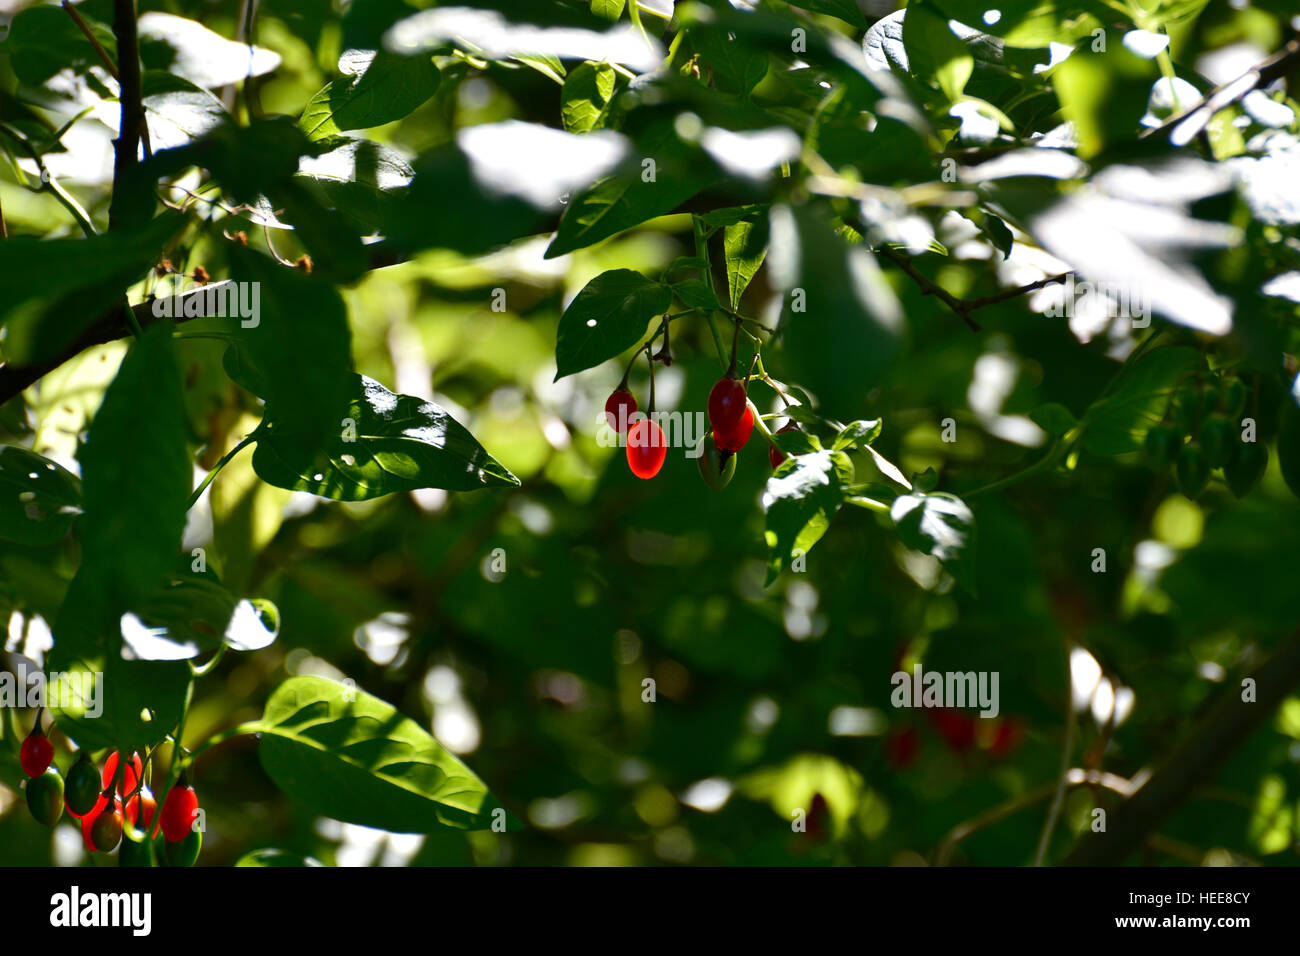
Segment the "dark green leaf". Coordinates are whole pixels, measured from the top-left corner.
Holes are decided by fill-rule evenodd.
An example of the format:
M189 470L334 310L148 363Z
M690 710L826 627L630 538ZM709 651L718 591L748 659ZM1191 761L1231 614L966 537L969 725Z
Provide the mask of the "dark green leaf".
M231 277L237 283L230 292L240 292L241 310L226 308L227 319L201 320L194 328L217 331L234 342L224 362L233 380L267 401L267 414L303 443L303 454L309 455L339 433L338 421L321 420L320 409L341 409L353 395L350 336L345 307L339 292L327 281L286 268L256 252L232 244L230 251Z
M281 789L319 814L335 819L396 832L429 833L444 827L467 830L518 828L474 773L418 725L385 702L355 688L316 677L294 677L279 686L268 701L260 727L262 734L259 754L263 767Z
M863 28L867 27L867 21L859 7L856 0L792 0L791 5L816 13L834 16L858 28Z
M1117 13L1115 8L1098 0L1008 0L991 7L987 0L932 0L932 6L942 12L945 18L951 18L969 26L1003 38L1009 44L1022 47L1047 47L1051 42L1069 43L1086 36L1104 23L1111 23L1123 15ZM984 16L991 9L997 9L998 15L991 24Z
M1029 414L1030 419L1040 426L1050 435L1057 437L1065 434L1077 425L1077 421L1066 407L1058 403L1046 403L1031 410Z
M141 278L162 255L165 248L183 227L182 217L167 213L138 230L87 238L36 239L28 236L14 236L0 243L0 274L3 278L3 292L0 296L0 326L6 326L5 359L22 364L33 363L60 353L85 327L125 302L125 290Z
M14 18L5 42L0 45L0 53L8 53L13 72L22 83L39 87L60 71L70 68L84 75L92 65L102 69L102 64L93 48L68 14L55 4L40 4L20 11ZM115 41L111 28L83 12L82 17L100 43L111 56L116 57Z
M1277 452L1283 478L1295 496L1300 497L1300 375L1293 382L1292 388L1283 400L1277 439Z
M0 447L0 537L24 545L46 545L62 539L81 510L81 483L77 477L53 462L24 448L6 445Z
M58 709L59 725L84 747L117 746L142 749L160 740L178 721L190 676L186 664L123 661L119 631L119 616L143 603L160 584L179 551L193 472L186 451L186 430L180 377L174 360L170 323L160 322L150 327L127 355L91 425L85 446L80 450L85 514L81 520L82 562L53 628L55 643L49 669L99 680L97 691L67 697Z
M304 157L300 166L299 176L312 181L319 190L323 202L342 213L363 232L382 231L406 198L406 189L411 183L414 171L397 150L365 138L340 136L319 141L328 151L317 157Z
M353 374L351 398L341 405L322 405L311 429L332 428L334 433L324 447L311 451L298 426L278 420L270 412L257 432L253 466L259 477L277 487L308 492L337 500L356 501L419 488L440 488L455 491L468 491L484 487L517 485L519 480L484 450L469 432L437 404L411 396L392 393L375 380Z
M94 576L113 605L124 610L146 597L164 576L179 549L193 474L186 450L186 428L180 379L174 357L170 323L160 322L150 327L127 355L89 429L86 442L79 453L85 513L80 525L83 554L81 574Z
M672 294L668 287L652 281L632 270L620 269L603 273L590 281L569 304L560 320L556 348L557 368L556 379L596 366L635 345L644 337L651 319L666 312L671 303Z
M714 292L707 282L698 278L692 278L673 284L673 292L687 307L705 310L714 310L720 307Z
M861 413L863 401L891 365L903 328L901 308L871 253L865 247L846 244L815 211L806 207L775 207L772 212L772 242L768 262L776 285L784 290L782 317L783 341L793 377L817 396L825 413L849 420Z
M1201 364L1201 357L1197 349L1181 346L1169 346L1156 349L1139 358L1123 375L1114 391L1091 406L1085 415L1084 448L1092 454L1107 456L1137 451L1141 448L1148 429L1161 420L1168 405L1171 394L1181 378Z

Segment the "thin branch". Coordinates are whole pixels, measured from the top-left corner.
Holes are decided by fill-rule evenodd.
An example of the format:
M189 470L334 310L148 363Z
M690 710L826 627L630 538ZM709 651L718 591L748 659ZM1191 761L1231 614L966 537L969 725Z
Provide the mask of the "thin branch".
M125 199L124 192L129 173L138 162L138 153L144 118L135 0L114 0L114 14L113 29L117 46L121 112L118 138L114 142L115 152L113 190L109 214L110 232L120 225Z
M113 61L75 8L67 0L63 0L62 7L71 17L83 34L94 48L101 61L114 79L119 79L117 68Z
M958 844L974 833L1052 797L1057 789L1058 783L1048 783L1015 798L995 806L952 828L937 847L934 861L936 866L946 866L952 854ZM1129 796L1133 789L1132 782L1115 774L1072 767L1062 778L1064 785L1071 789L1086 785L1108 789L1122 796Z
M1121 864L1155 832L1165 819L1202 784L1211 780L1226 760L1273 714L1300 683L1300 630L1289 636L1275 652L1247 675L1254 679L1254 698L1245 701L1242 681L1227 681L1219 698L1148 780L1109 815L1106 832L1085 834L1064 860L1063 865L1102 866Z
M1259 88L1287 75L1300 64L1300 37L1288 42L1284 47L1238 77L1213 89L1196 105L1141 133L1140 139L1170 133L1173 145L1182 146L1189 142L1207 125L1214 115Z
M972 299L960 299L945 290L918 270L907 258L882 245L877 251L916 282L924 295L931 295L941 300L975 332L983 331L981 327L970 317L970 313L984 307L1000 303L1038 290L1052 284L1065 281L1073 274L1069 272L1047 277L1030 284L993 294Z
M127 323L121 307L115 306L83 331L76 341L52 359L34 365L16 366L12 363L0 364L0 404L6 403L42 377L89 348L133 335ZM206 303L223 301L223 293L213 293L211 298L205 298L209 290L218 288L230 280L187 291L173 297L169 310L177 324L204 316ZM134 319L143 329L160 320L154 313L154 299L131 306ZM194 304L187 301L193 296L201 297Z
M1042 866L1051 843L1052 836L1063 806L1073 748L1076 719L1073 697L1070 655L1071 647L1067 646L1065 671L1066 681L1065 698L1066 702L1065 731L1061 757L1061 769L1050 808L1041 833L1034 860L1034 867Z

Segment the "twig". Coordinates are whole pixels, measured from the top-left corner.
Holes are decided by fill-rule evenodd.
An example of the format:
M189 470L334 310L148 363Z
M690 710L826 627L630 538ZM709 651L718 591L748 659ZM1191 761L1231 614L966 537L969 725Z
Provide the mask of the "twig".
M71 17L83 34L94 48L100 59L110 74L115 80L119 79L117 68L113 61L75 8L67 0L63 0L62 7Z
M1226 682L1220 697L1149 779L1109 815L1106 832L1086 834L1064 860L1063 865L1099 866L1120 865L1203 782L1210 780L1227 758L1271 716L1300 683L1300 630L1292 634L1266 661L1252 669L1256 695L1253 702L1242 701L1241 681Z
M8 239L7 229L3 213L2 205L0 208L0 239Z
M960 299L945 290L914 267L907 258L896 253L883 245L877 251L915 281L924 295L932 295L941 300L975 332L983 330L970 316L971 312L1027 294L1052 284L1066 281L1072 273L1068 272L1048 277L1014 289L972 299Z
M1173 144L1179 146L1185 145L1203 129L1214 115L1255 90L1267 85L1274 80L1285 76L1300 63L1300 37L1288 42L1284 47L1238 77L1209 91L1200 103L1141 133L1139 139L1170 133Z
M12 363L0 364L0 404L7 402L39 379L87 349L133 335L120 306L115 306L84 330L73 343L52 359L35 365L17 366ZM205 307L207 302L218 302L222 298L219 293L207 298L207 290L217 288L225 283L217 283L210 286L189 290L175 297L170 310L176 324L206 316ZM154 300L148 300L130 307L134 318L143 329L160 320L153 314ZM188 303L189 296L200 296L196 303Z
M1066 703L1065 732L1061 758L1061 769L1050 808L1041 833L1034 860L1034 867L1042 866L1051 842L1052 837L1063 806L1072 753L1076 719L1074 706L1070 654L1071 649L1067 644L1066 651L1066 684L1065 697Z
M145 120L142 102L142 83L139 56L135 0L114 0L114 15L113 30L117 45L121 112L118 138L114 142L115 152L113 190L109 213L110 232L120 225L125 199L125 190L129 172L137 163L142 128Z
M936 866L946 866L957 845L972 834L1049 798L1056 792L1058 783L1048 783L990 809L952 828L937 847L934 860ZM1085 785L1098 786L1111 790L1123 796L1128 796L1132 791L1131 781L1117 775L1103 772L1072 768L1062 778L1066 786L1072 789Z

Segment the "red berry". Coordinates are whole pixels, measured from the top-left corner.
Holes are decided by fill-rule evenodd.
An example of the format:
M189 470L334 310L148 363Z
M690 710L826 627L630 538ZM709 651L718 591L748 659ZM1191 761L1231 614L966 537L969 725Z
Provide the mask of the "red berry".
M1025 727L1023 721L1015 717L1000 720L994 731L992 741L989 746L990 752L993 757L1001 759L1008 757L1019 747L1025 735Z
M886 755L889 763L898 770L905 770L913 764L919 752L921 744L921 736L913 725L905 725L891 732L886 745Z
M621 435L627 430L631 417L638 409L637 401L632 393L625 388L621 387L612 392L605 404L605 411L610 427Z
M160 822L165 838L170 842L180 842L191 832L198 809L198 800L194 788L178 783L167 795L161 811Z
M36 778L42 776L49 767L53 759L53 746L38 725L23 742L20 749L20 763L23 770L29 777Z
M748 441L754 428L754 417L752 409L747 405L739 422L728 431L721 431L715 428L713 433L715 441L719 449L732 452L739 452Z
M633 425L628 433L626 449L629 467L633 474L642 479L652 479L660 470L666 457L667 449L666 439L662 430L657 424L649 419L642 419Z
M788 457L775 445L769 445L769 459L772 469L775 470ZM794 423L789 423L778 430L776 434L781 434L800 430Z
M825 837L830 814L829 808L826 800L820 792L814 794L807 816L806 825L806 834L815 841L819 841Z
M143 776L143 766L142 761L138 754L133 754L131 762L124 771L123 778L119 793L128 794L135 790L137 785ZM119 761L119 752L113 752L108 756L102 772L102 784L106 789L112 783L117 772Z
M713 386L708 401L708 414L711 427L715 433L729 433L738 426L748 407L745 386L739 379L724 377Z
M937 733L942 737L949 748L955 752L960 753L968 751L975 742L976 732L975 718L964 712L952 709L929 710L927 712Z

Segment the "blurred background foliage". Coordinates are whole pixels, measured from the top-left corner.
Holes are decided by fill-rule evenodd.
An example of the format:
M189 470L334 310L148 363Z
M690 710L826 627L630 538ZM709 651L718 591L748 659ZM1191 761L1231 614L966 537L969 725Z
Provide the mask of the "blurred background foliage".
M521 832L399 836L316 818L278 792L260 768L253 739L237 738L204 754L194 776L210 821L202 862L228 865L256 847L280 847L334 864L918 864L931 861L955 827L1020 800L1025 806L944 849L951 863L1020 865L1031 861L1048 803L1032 796L1058 777L1068 695L1078 700L1073 766L1132 777L1164 755L1212 697L1300 622L1295 574L1300 508L1272 459L1260 487L1238 502L1220 481L1195 502L1134 455L1081 455L1070 473L1048 473L971 501L978 527L975 594L956 589L932 559L907 549L874 513L845 508L798 572L767 586L762 492L770 471L761 441L742 450L735 481L715 494L677 448L656 480L639 482L595 428L624 360L554 382L556 326L566 303L597 273L623 267L651 275L694 249L689 215L667 215L592 247L544 260L545 236L475 257L435 248L344 287L355 368L400 392L437 399L522 483L463 495L427 490L341 504L258 482L247 455L234 459L191 515L184 547L210 547L232 591L273 599L283 621L279 642L258 654L232 655L197 687L186 743L258 716L269 691L289 674L347 677L425 725L529 825ZM981 310L979 335L899 272L888 273L907 319L907 343L858 416L885 419L876 448L910 475L931 468L957 494L1020 470L1042 452L992 425L1055 401L1080 417L1117 372L1116 335L1084 334L1019 298ZM1300 697L1239 750L1213 787L1193 795L1145 849L1146 862L1295 864L1300 812ZM450 143L459 129L513 118L558 127L562 87L529 63L440 59L443 79L427 103L366 135L412 159ZM292 116L337 73L349 26L346 11L317 0L264 0L257 14L257 42L281 59L256 85L262 112ZM118 341L91 349L0 409L4 437L67 465L126 347ZM77 557L67 542L37 546L0 541L0 611L10 623L7 648L38 658ZM1290 4L1214 3L1168 25L1175 63L1261 59L1294 29ZM221 342L180 338L197 476L258 420L256 402L223 374ZM1000 672L999 718L892 708L890 675L919 663L927 670ZM34 828L21 808L20 773L8 748L0 748L0 864L87 863L75 830ZM702 410L720 367L706 324L674 326L675 363L655 376L660 408ZM95 217L107 209L109 126L86 121L47 163ZM13 169L0 169L9 234L76 235L56 196L19 189ZM236 37L240 7L235 1L145 0L140 8L194 19L225 37ZM1200 264L1242 311L1277 309L1254 294L1254 268L1225 255ZM1117 798L1100 787L1071 789L1050 860ZM929 271L954 296L986 294L992 262L953 254ZM893 5L863 1L860 24L826 14L845 4L806 2L798 15L856 43ZM924 183L937 177L931 152L898 150L879 181ZM176 267L223 273L222 239L208 232ZM1097 111L1144 106L1112 78L1071 77L1109 89ZM795 80L772 70L752 94L778 103ZM1296 240L1242 220L1262 247ZM84 0L81 11L110 23L109 0ZM165 291L171 279L149 278L131 299ZM936 236L952 249L969 240L942 223ZM765 268L747 296L760 302L771 292ZM765 413L780 406L767 388L750 392ZM1262 435L1275 435L1268 395L1260 411ZM791 814L811 810L807 833L791 832ZM275 235L283 256L301 253L287 233ZM941 441L942 420L952 417L959 440ZM638 366L630 384L642 396L649 384ZM493 290L505 289L506 312L491 309ZM657 700L643 701L644 678L654 678ZM1105 573L1093 573L1096 547L1106 552ZM1 23L26 5L4 0ZM981 94L1008 104L1016 90ZM666 23L642 12L653 33Z

